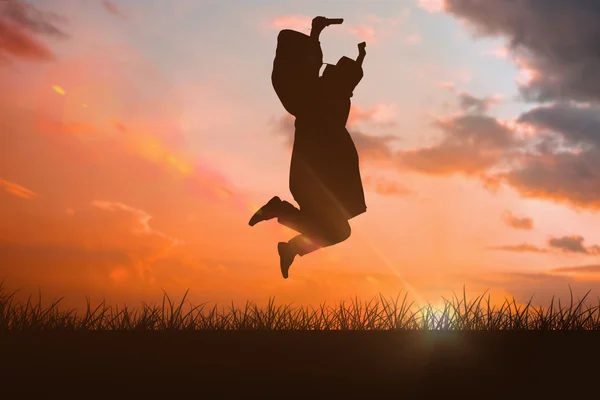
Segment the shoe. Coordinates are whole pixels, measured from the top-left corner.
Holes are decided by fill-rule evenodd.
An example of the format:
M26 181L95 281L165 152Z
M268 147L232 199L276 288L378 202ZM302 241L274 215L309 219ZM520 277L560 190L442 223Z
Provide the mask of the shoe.
M288 278L288 273L289 269L293 262L296 254L293 250L291 245L286 242L279 242L278 245L278 251L280 258L280 267L283 278L286 279Z
M249 222L249 226L253 226L258 223L264 221L274 218L278 217L280 210L280 206L282 202L279 197L275 196L270 200L255 213L251 218Z

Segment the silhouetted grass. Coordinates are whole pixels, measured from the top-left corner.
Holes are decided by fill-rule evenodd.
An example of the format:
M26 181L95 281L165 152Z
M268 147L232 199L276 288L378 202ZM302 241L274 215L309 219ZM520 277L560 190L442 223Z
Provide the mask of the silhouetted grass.
M491 305L490 296L481 295L469 301L464 290L462 296L444 300L443 310L430 306L416 307L414 302L408 302L408 295L387 298L381 295L369 301L354 300L331 306L323 304L318 307L305 306L277 305L272 298L266 306L261 307L248 301L242 308L232 304L227 307L201 305L195 306L186 302L187 292L180 301L176 302L165 293L161 304L143 304L141 308L115 307L102 303L93 307L88 299L86 312L78 313L74 310L62 310L58 307L61 299L42 307L42 295L34 302L31 297L25 302L15 300L15 292L9 294L0 282L0 331L47 331L51 330L86 331L124 331L243 330L453 330L488 331L557 330L564 331L600 329L600 298L596 307L586 303L589 292L580 300L575 301L571 292L570 302L566 305L553 299L547 308L531 306L531 299L527 305L518 305L515 299L506 299L502 305Z

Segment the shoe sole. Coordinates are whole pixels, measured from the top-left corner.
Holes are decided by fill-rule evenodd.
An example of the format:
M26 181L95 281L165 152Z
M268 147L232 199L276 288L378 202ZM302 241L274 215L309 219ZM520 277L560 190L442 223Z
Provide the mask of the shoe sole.
M264 221L274 218L275 218L275 215L266 218L263 216L264 212L263 210L269 206L274 200L277 202L281 202L280 198L276 196L270 200L253 215L249 221L248 225L252 227L254 226L258 223Z

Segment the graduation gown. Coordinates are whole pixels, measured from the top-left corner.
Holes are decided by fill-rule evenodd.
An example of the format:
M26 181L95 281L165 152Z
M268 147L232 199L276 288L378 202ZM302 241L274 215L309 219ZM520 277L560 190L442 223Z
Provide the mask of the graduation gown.
M272 75L273 86L285 109L296 118L294 143L290 168L290 191L302 210L318 210L325 213L342 213L347 220L367 211L359 166L358 153L346 126L350 110L352 92L363 76L362 68L353 60L344 57L337 63L336 80L326 79L319 76L323 55L318 41L302 33L290 30L284 30L279 33Z

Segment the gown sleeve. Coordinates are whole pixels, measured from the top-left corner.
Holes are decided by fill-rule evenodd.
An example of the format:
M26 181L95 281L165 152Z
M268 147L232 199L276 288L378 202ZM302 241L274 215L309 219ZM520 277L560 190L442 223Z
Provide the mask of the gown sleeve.
M319 72L323 62L323 56L319 41L304 34L293 30L282 30L278 36L276 53L271 78L274 89L285 109L291 114L297 117L309 112L316 96L319 79Z
M341 87L348 96L348 97L352 97L353 92L356 87L360 82L364 75L362 67L356 61L351 59L347 57L343 57L338 61L337 65L340 82Z

